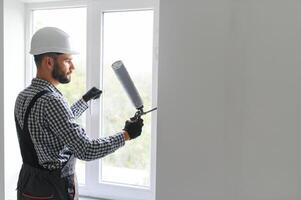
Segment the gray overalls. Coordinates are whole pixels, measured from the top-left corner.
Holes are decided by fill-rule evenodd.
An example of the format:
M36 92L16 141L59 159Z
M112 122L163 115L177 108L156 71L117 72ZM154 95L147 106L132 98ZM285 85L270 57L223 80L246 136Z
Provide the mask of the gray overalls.
M31 101L25 113L23 129L19 125L16 118L15 119L17 131L21 153L23 162L21 170L19 176L17 187L17 200L44 200L48 199L57 200L78 200L76 177L74 173L75 165L75 159L73 155L70 155L69 159L62 169L59 169L51 171L43 167L39 164L37 154L34 148L30 135L28 128L28 117L32 107L38 98L45 94L51 92L47 90L43 90L35 95Z

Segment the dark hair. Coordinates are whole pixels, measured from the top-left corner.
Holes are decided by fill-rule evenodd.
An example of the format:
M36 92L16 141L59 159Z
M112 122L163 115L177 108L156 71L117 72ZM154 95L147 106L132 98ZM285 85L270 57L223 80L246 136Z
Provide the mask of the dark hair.
M43 58L47 56L53 58L55 58L59 55L64 54L62 53L48 52L50 53L45 53L37 55L34 55L34 60L37 67L37 68L41 65Z

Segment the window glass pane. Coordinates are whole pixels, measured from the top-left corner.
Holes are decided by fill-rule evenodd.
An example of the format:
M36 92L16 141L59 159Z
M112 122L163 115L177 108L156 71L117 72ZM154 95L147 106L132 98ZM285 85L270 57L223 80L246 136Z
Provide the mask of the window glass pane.
M138 90L144 103L144 107L145 111L151 108L152 104L152 63L153 41L153 10L144 10L142 11L133 11L111 12L104 13L103 52L104 59L103 60L103 98L102 129L102 135L110 135L114 132L120 131L124 126L124 122L135 114L136 110L114 73L111 67L112 63L118 60L122 60ZM150 184L150 167L151 127L151 115L143 115L144 123L143 132L140 137L132 141L127 142L125 146L114 153L106 157L101 160L101 182L114 182L148 187Z
M86 8L70 8L66 9L57 9L39 10L33 11L33 30L34 32L39 29L46 26L51 26L59 28L65 31L71 36L74 47L81 53L78 55L74 55L73 60L75 67L72 75L71 82L67 84L61 84L58 88L63 94L67 100L70 106L76 101L80 99L83 94L86 90ZM78 178L80 184L85 184L85 162L78 160L76 167ZM85 116L84 114L76 121L79 123L85 128Z

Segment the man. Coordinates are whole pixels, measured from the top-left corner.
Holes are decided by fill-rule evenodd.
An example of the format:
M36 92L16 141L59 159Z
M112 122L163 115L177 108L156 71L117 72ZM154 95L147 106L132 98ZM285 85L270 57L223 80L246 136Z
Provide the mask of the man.
M54 199L58 200L77 199L77 189L76 178L74 173L75 163L75 158L83 160L94 160L113 152L124 145L126 140L133 139L139 136L142 131L143 119L127 120L122 131L114 135L107 137L95 139L90 139L86 134L85 130L78 125L75 121L88 107L87 102L100 97L101 91L94 87L89 90L82 98L69 108L64 98L56 86L62 83L69 83L71 80L71 75L75 67L72 61L72 54L77 53L70 47L69 37L65 32L57 28L51 27L47 27L39 30L33 35L31 43L31 53L34 57L37 68L37 75L32 81L30 86L25 89L18 95L15 106L15 120L23 163L19 176L17 191L18 200L33 199Z

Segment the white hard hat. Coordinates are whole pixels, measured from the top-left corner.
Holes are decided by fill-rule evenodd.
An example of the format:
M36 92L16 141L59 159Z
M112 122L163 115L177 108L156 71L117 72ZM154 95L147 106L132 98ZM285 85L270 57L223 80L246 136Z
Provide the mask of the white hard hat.
M38 30L33 36L31 42L31 47L30 54L35 55L52 52L58 53L71 54L78 54L78 52L71 48L70 36L65 32L60 29L53 27L46 27Z

